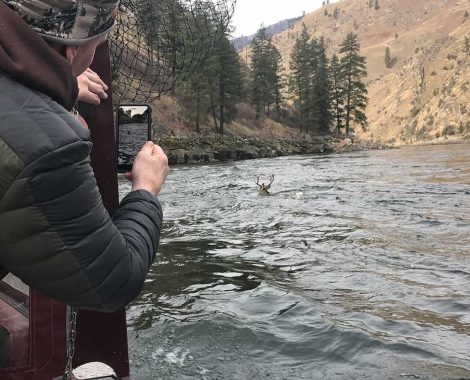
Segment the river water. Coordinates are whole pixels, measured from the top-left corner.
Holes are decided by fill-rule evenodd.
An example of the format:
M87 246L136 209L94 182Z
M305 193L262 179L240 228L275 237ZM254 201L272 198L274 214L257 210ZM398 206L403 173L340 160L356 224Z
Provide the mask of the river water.
M300 156L227 163L207 166L173 167L161 199L164 206L165 224L159 253L141 296L128 309L130 355L133 378L138 380L205 379L470 379L470 145L448 145L313 156ZM259 196L254 182L256 175L275 173L271 196ZM121 195L130 189L127 184L121 183Z

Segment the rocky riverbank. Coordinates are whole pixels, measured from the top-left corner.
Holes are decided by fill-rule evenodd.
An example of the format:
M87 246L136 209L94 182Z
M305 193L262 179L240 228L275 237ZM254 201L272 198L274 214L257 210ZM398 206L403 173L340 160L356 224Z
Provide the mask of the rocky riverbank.
M252 138L224 136L191 136L187 137L162 137L157 140L167 154L170 165L181 164L208 163L235 160L241 160L304 154L316 154L351 151L370 149L383 149L387 146L375 143L360 141L354 141L350 138L339 139L330 136L320 137L311 137L300 140L264 140Z

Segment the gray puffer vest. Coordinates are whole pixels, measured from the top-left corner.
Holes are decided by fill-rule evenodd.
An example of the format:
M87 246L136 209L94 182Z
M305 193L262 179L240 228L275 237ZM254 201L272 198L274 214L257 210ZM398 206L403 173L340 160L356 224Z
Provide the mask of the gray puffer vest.
M0 72L0 279L8 272L15 274L27 284L66 304L94 310L111 312L123 307L136 297L142 287L158 247L162 220L162 208L156 197L144 190L132 192L123 199L117 212L112 220L104 207L98 190L89 157L92 145L89 140L89 132L65 109L46 95L29 89Z

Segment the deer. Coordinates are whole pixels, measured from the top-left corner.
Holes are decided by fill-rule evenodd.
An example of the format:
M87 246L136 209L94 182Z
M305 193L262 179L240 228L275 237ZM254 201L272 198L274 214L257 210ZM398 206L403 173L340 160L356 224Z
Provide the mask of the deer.
M269 189L274 180L274 174L271 174L269 177L270 182L268 183L270 184L265 185L264 182L260 184L259 182L260 176L258 176L256 180L256 184L258 185L258 191L259 195L270 195Z

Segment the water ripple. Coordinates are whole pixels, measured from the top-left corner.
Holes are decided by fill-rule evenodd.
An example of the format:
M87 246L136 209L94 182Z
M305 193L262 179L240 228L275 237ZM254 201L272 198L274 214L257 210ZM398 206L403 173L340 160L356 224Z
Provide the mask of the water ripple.
M387 151L318 156L287 157L213 165L179 167L173 170L161 198L166 218L160 249L142 294L128 310L133 377L140 379L428 379L470 379L470 170L470 145L418 147ZM258 197L253 180L257 174L276 173L272 197ZM129 190L128 183L121 186L122 195Z

